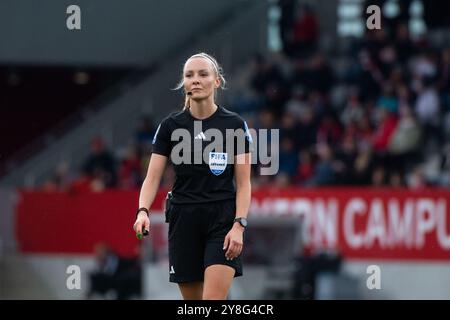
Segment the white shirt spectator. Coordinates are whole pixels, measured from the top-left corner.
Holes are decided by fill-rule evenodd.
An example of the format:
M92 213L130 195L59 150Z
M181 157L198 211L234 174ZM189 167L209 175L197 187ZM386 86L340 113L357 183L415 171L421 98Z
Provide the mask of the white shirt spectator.
M435 125L438 124L439 118L439 98L437 93L435 89L431 88L428 88L418 95L416 103L415 108L416 113L419 119L422 124L431 124Z

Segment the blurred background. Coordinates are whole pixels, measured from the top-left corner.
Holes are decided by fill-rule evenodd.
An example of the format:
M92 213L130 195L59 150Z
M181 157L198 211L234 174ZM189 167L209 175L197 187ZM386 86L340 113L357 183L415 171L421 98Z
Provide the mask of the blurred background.
M183 63L190 55L203 51L214 55L223 67L229 88L219 94L218 103L243 116L251 129L280 129L279 141L267 139L279 149L279 171L275 176L260 176L260 164L253 165L252 180L253 195L244 250L244 276L235 280L229 299L450 299L450 29L450 0L273 0L109 1L0 0L0 299L180 299L177 286L168 282L167 229L162 212L163 200L175 177L168 165L152 210L152 232L143 242L136 239L132 229L140 187L146 172L155 130L162 118L183 106L183 95L173 89L180 78ZM366 23L373 12L365 12L370 4L381 8L381 29L369 30ZM72 3L79 7L80 29L69 30L68 22L73 21Z

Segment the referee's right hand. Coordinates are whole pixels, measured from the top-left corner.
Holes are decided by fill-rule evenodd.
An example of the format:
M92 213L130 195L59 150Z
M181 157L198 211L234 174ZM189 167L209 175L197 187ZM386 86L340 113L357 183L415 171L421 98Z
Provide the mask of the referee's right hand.
M144 229L148 232L149 232L150 226L150 220L146 213L144 212L139 212L139 214L138 214L135 222L133 228L136 234L142 234Z

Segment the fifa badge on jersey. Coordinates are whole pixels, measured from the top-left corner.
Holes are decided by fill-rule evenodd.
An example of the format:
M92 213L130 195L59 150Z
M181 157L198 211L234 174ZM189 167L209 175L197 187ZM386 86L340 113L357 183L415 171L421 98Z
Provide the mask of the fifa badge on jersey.
M212 173L217 176L218 175L222 174L226 168L227 164L227 153L219 152L210 152L209 155L209 167Z

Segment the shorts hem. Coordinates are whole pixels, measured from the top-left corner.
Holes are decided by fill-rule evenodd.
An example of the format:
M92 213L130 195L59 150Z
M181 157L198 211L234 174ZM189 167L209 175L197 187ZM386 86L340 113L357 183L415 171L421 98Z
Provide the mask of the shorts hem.
M198 282L202 282L204 281L204 277L202 277L200 278L169 278L169 282L174 283L181 283Z
M204 280L204 276L200 276L202 277L182 278L169 278L169 282L174 283L180 283L199 282L203 282ZM220 262L211 262L213 263L205 264L204 269L212 265L225 265L231 267L235 270L234 278L235 278L243 276L243 273L242 268L227 264L228 263Z
M224 262L212 262L204 265L205 270L206 268L212 265L223 265L231 267L235 270L234 278L238 277L243 276L242 268L237 267L226 263Z

